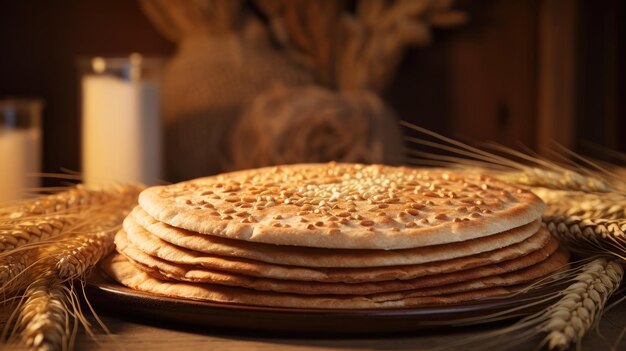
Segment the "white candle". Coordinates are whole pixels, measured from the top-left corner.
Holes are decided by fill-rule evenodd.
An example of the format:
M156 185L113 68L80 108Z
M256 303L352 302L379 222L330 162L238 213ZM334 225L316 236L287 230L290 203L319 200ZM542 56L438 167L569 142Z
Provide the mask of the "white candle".
M83 102L82 107L82 158L84 183L89 184L101 184L111 182L137 182L147 184L157 184L161 176L161 130L159 100L159 87L157 82L149 80L141 80L136 76L122 77L104 73L102 74L87 74L83 76L82 83Z

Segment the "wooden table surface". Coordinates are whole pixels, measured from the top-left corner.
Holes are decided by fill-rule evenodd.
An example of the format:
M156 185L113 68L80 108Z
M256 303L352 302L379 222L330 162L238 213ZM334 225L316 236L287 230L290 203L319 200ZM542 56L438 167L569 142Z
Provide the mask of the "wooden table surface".
M76 341L76 350L189 350L218 350L222 351L239 350L342 350L417 350L444 345L451 340L458 340L466 336L489 330L493 330L506 324L473 327L468 329L449 328L438 331L418 332L402 335L351 337L313 337L299 338L286 335L265 335L257 333L228 331L206 328L190 328L186 326L174 325L159 321L143 320L136 316L119 315L100 310L99 314L111 332L110 336L100 335L94 340L80 333ZM582 346L582 350L610 350L612 345L618 340L620 334L626 326L626 301L607 312L600 325L602 336L592 331L586 337ZM514 350L531 350L535 348L537 341L524 344ZM626 350L626 341L621 341L614 350ZM12 346L0 345L0 349L17 350L22 348Z
M424 331L401 335L346 337L295 337L288 335L265 334L220 330L209 328L194 328L143 319L139 316L134 316L104 311L100 308L98 313L111 332L110 335L99 334L95 340L80 332L76 341L76 350L165 350L169 351L180 350L270 350L274 351L293 350L422 350L444 345L453 340L458 341L469 335L493 330L511 323L503 323L486 326L477 326L469 328L450 328L437 331ZM601 335L591 331L584 340L581 350L610 350L612 345L616 342L626 326L626 302L618 305L606 313L600 324ZM534 350L538 340L514 348L514 350ZM626 340L622 340L613 350L626 350ZM21 348L0 344L0 349L17 350ZM8 313L5 308L0 314L4 321Z

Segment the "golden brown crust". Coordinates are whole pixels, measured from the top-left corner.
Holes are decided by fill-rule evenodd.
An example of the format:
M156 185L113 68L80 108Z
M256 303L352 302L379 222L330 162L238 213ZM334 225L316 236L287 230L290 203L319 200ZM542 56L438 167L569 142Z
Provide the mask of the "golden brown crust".
M173 185L148 188L140 194L139 201L142 208L155 219L173 226L215 236L264 243L313 247L360 249L403 249L463 241L499 233L531 222L539 218L546 205L534 194L489 177L468 173L461 174L444 170L401 168L378 165L371 166L329 163L292 165L243 171L198 179Z

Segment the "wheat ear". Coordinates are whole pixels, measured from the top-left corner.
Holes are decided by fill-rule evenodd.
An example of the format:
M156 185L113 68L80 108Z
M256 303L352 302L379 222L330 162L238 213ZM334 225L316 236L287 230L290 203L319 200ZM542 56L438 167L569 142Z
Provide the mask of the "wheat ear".
M6 252L26 244L37 242L50 238L70 230L80 218L74 215L56 215L54 216L44 216L40 218L34 218L29 220L19 221L12 225L6 225L0 228L0 252Z
M52 256L56 262L53 266L58 273L58 277L64 280L69 280L81 278L102 258L109 254L114 249L114 231L105 231L91 234L84 234L70 237L57 243L52 251Z
M548 205L547 215L560 215L575 216L583 218L622 219L626 218L626 196L618 193L591 193L576 191L566 191L541 188L531 188L532 192L542 198Z
M69 322L71 318L76 322L81 322L90 333L89 324L82 315L78 302L73 299L74 293L65 287L64 282L76 279L83 279L90 269L103 257L112 251L114 246L113 239L115 231L110 230L94 233L71 233L57 238L47 248L39 248L40 254L37 262L29 267L29 279L20 279L22 283L34 278L34 282L25 288L24 300L19 309L19 313L16 325L16 330L21 336L21 341L30 348L36 350L51 350L66 349L73 338L74 331L70 333Z
M24 288L30 281L30 277L28 275L28 270L34 263L37 258L37 250L31 249L16 252L4 257L0 258L0 296L4 297L8 294Z
M7 323L14 327L13 332L29 348L37 350L69 349L80 322L92 336L89 324L82 314L75 292L65 287L64 282L84 278L90 268L113 249L113 238L115 231L119 229L122 219L135 204L142 187L133 185L121 185L113 187L99 188L79 186L51 195L0 208L0 280L4 301L10 300L16 291L24 290L23 297L17 309L18 316L15 323ZM68 325L73 319L73 329Z
M97 206L102 204L106 205L115 202L134 202L143 187L138 185L119 185L104 187L94 187L78 185L65 191L55 194L28 200L13 206L8 206L0 209L0 221L8 221L20 218L35 216L54 214L64 214L77 212L87 209L92 209Z
M506 181L527 186L532 186L566 190L576 190L590 192L609 192L623 186L623 182L619 181L611 172L596 164L565 150L591 167L591 169L584 168L570 163L561 164L530 155L498 145L489 145L488 148L496 152L492 152L471 146L458 141L407 122L401 121L403 126L423 135L425 137L407 137L406 139L410 144L430 147L453 155L442 155L415 149L408 149L407 162L411 164L432 165L461 168L466 170L471 167L482 173L491 175ZM427 138L435 139L436 141L425 140Z
M585 266L584 270L576 277L575 282L563 291L563 297L546 311L547 319L542 330L548 333L546 340L550 349L564 350L573 344L579 345L586 332L594 325L598 323L608 299L618 289L623 277L623 268L616 260L596 259Z
M20 333L22 343L32 350L45 351L67 349L71 338L70 315L68 307L67 289L59 278L51 274L46 274L33 282L24 293L25 299L21 305L17 322L17 329Z
M593 219L576 217L572 217L565 215L556 215L554 216L544 216L543 220L546 226L551 233L572 250L586 255L603 254L611 254L626 261L626 236L623 231L626 231L626 220Z

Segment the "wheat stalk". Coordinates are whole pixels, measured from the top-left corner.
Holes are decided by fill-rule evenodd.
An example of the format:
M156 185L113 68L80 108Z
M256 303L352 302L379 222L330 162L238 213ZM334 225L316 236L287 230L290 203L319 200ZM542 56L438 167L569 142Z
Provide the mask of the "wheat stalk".
M36 250L26 250L13 253L0 259L0 296L4 296L7 294L24 288L30 280L28 274L28 270L36 260L37 254Z
M547 215L562 215L586 218L621 219L626 218L626 196L619 193L591 193L576 191L566 191L541 188L531 188L532 191L540 197L548 204L548 208Z
M19 280L23 283L34 278L34 282L26 287L24 294L24 300L20 307L15 331L20 333L22 343L34 350L56 350L67 347L73 336L69 328L70 316L81 322L88 330L89 324L83 317L77 302L72 300L73 293L65 287L64 282L76 279L82 279L98 261L112 251L114 246L113 239L115 230L93 233L89 232L65 235L58 238L46 248L40 248L37 262L30 265L22 265L23 272L29 267L29 278Z
M40 218L36 218L17 222L12 225L5 225L0 228L0 252L6 252L26 244L33 243L53 237L67 231L71 230L78 220L78 216L68 215L57 215L53 216L44 216Z
M59 278L51 274L46 274L33 282L24 293L25 299L19 308L19 315L15 326L20 333L22 343L32 350L39 350L43 351L67 349L71 339L70 316L68 305L67 289Z
M82 185L78 185L65 191L55 194L41 197L25 201L16 205L0 208L0 223L7 222L10 224L16 219L45 215L74 213L82 210L91 209L100 205L108 206L112 203L126 203L135 201L139 192L144 188L138 185L119 185L104 187L94 187Z
M546 311L547 320L544 324L543 331L548 333L546 340L550 349L564 350L574 343L579 345L582 338L592 325L598 323L608 299L618 289L623 277L623 267L616 261L609 261L601 258L588 263L582 272L576 276L574 283L564 290L563 297Z
M471 146L418 126L402 121L402 125L429 138L433 138L438 141L431 141L424 138L409 137L405 139L412 144L426 146L452 154L452 156L432 153L414 149L407 150L411 156L406 159L410 164L432 165L461 168L465 170L471 168L478 172L490 175L512 183L528 186L565 190L573 190L589 192L600 192L607 193L624 187L622 182L606 169L581 157L572 155L589 165L591 169L571 164L561 164L530 155L498 145L490 145L490 148L506 156ZM567 149L563 151L572 154Z
M544 216L543 220L550 232L568 247L574 251L588 255L599 254L610 254L620 258L626 261L626 237L624 233L626 229L626 220L594 219L576 217L572 217L564 215L556 215L554 216Z
M58 277L65 280L70 280L83 277L99 260L109 254L114 249L114 231L106 231L90 234L78 235L62 241L57 244L53 256L56 262L53 266L58 273Z
M608 192L612 189L605 182L592 176L584 175L568 169L564 169L557 171L550 170L533 167L529 167L523 166L520 172L499 172L494 174L499 178L505 181L522 185L537 187L544 187L549 188L593 192Z
M521 344L540 339L536 351L547 345L551 348L564 349L573 344L579 344L587 331L599 322L608 299L618 289L623 277L623 269L617 260L608 260L600 256L586 261L579 267L560 273L520 291L519 293L530 293L540 287L565 285L562 290L551 290L539 294L512 308L489 315L485 315L457 320L454 324L460 326L499 320L503 316L510 316L524 309L552 303L549 307L524 318L511 325L491 331L469 336L457 341L453 341L440 347L426 348L426 350L451 350L455 349L474 350L496 349L501 350L518 350Z
M89 333L89 326L83 316L74 293L65 286L64 282L83 278L96 263L113 249L113 237L123 218L136 203L137 196L143 187L132 185L122 185L113 187L99 188L80 186L52 195L45 196L0 209L0 293L4 293L4 301L11 299L7 294L24 289L23 299L17 309L19 313L13 333L19 333L21 341L32 350L55 350L70 347L78 322L82 323ZM70 331L69 322L74 318L74 328Z

